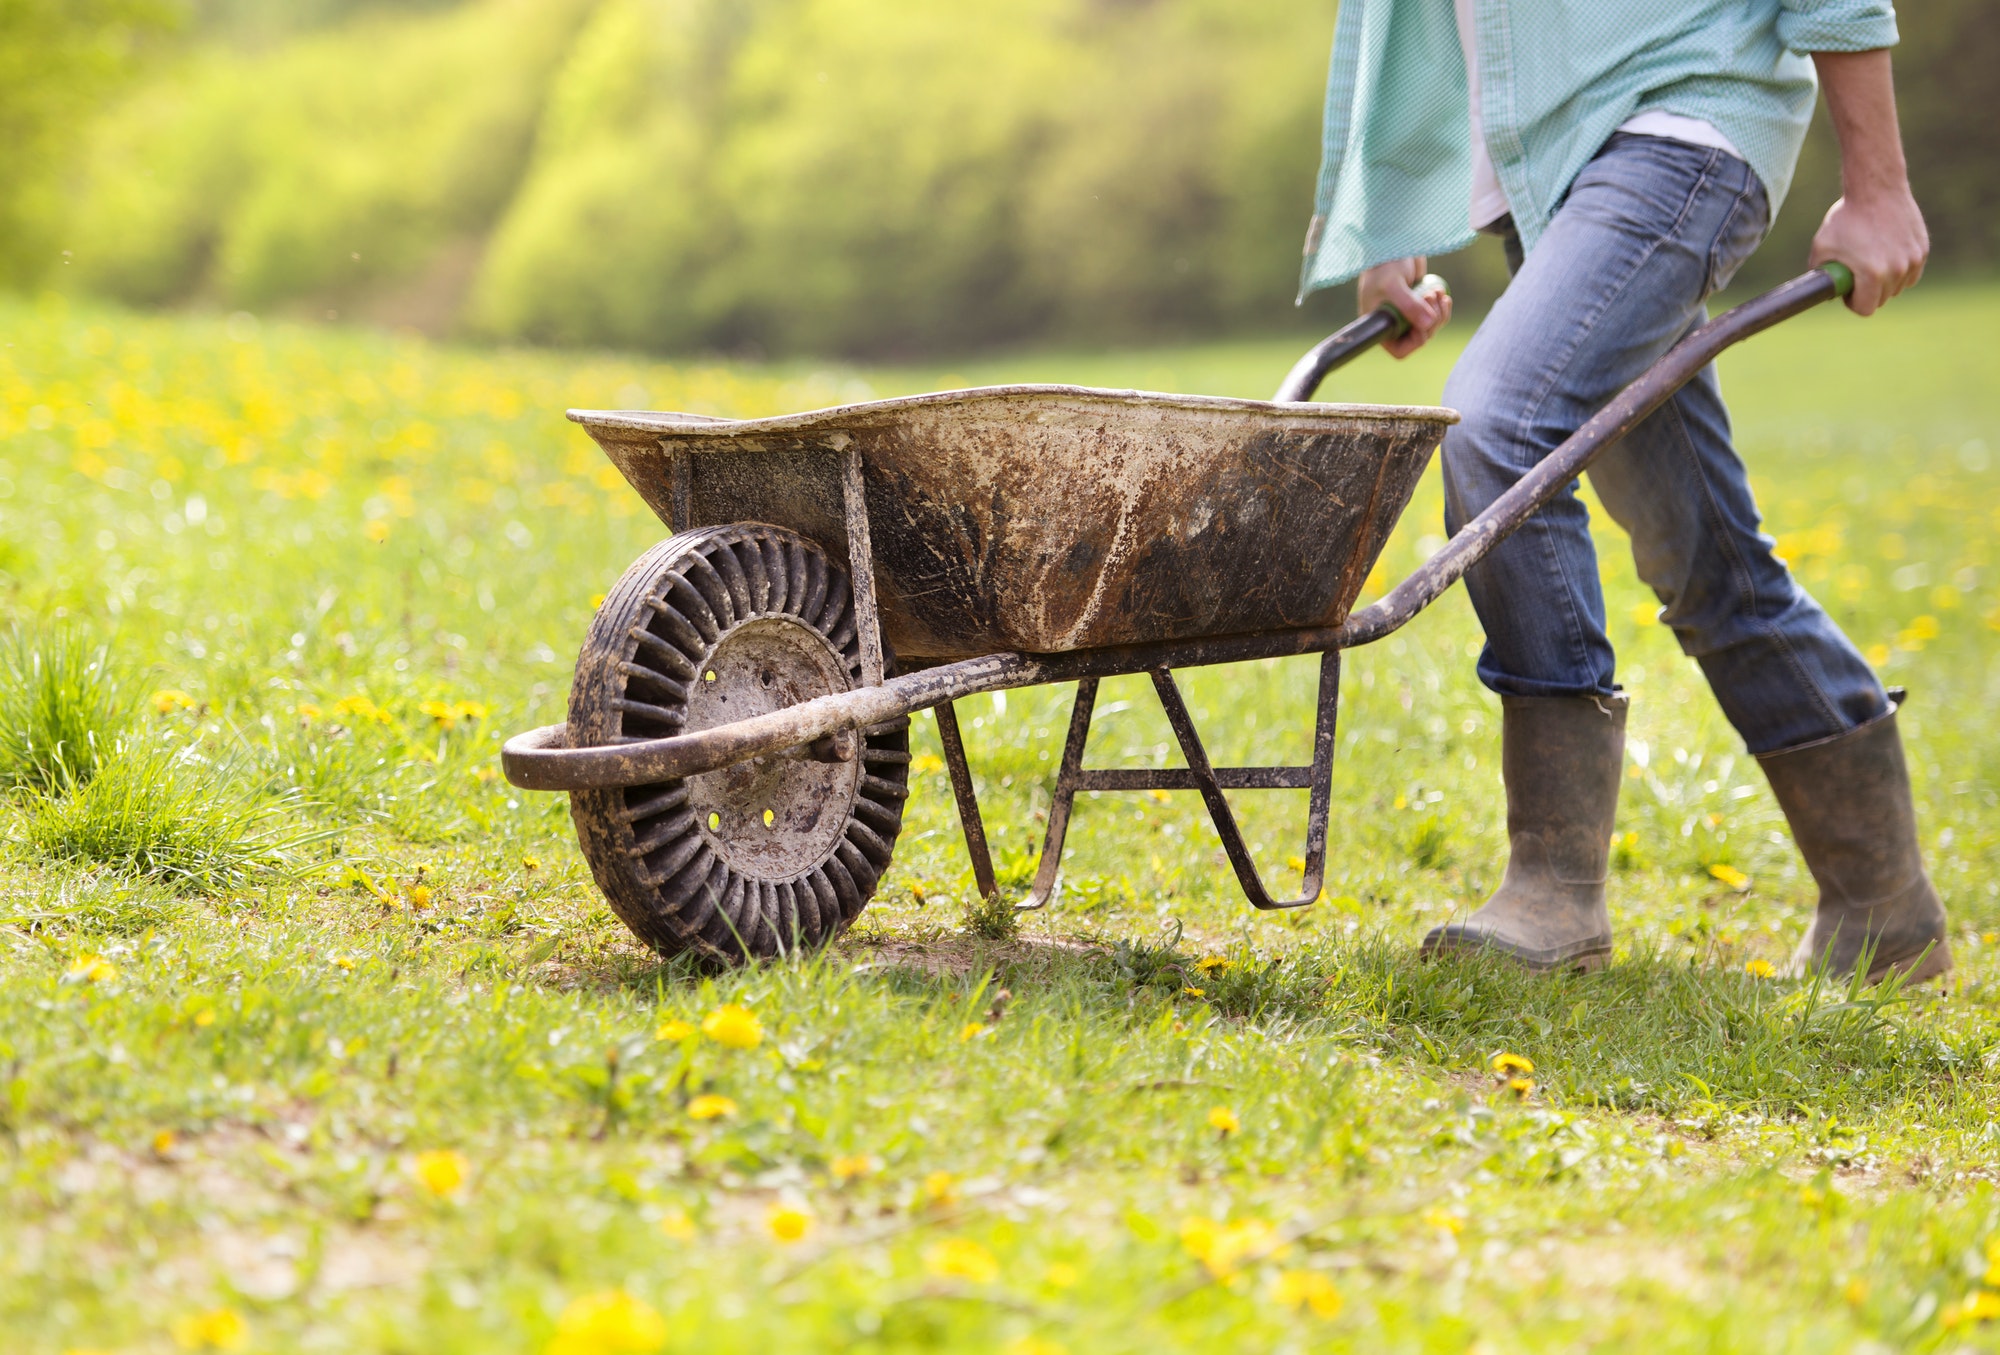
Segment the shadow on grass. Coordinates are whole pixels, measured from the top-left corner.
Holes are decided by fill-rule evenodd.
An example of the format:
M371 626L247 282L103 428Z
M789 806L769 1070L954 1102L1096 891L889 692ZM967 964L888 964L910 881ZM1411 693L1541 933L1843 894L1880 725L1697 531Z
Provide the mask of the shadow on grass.
M762 967L787 987L862 980L916 1001L959 1001L978 989L998 990L1098 1016L1145 1024L1173 1007L1192 1021L1207 1011L1254 1027L1331 1039L1451 1074L1484 1074L1493 1055L1506 1051L1532 1060L1540 1093L1555 1104L1703 1118L1748 1113L1774 1117L1855 1116L1903 1102L1956 1098L1989 1082L1986 1060L2000 1042L1985 1012L1884 987L1873 990L1774 980L1690 965L1657 952L1642 953L1593 974L1531 975L1498 958L1473 955L1423 962L1406 942L1370 935L1279 956L1202 957L1185 953L1171 930L1154 940L985 940L960 932L919 941L861 933L828 951ZM649 993L716 977L710 968L677 962L622 965L614 984Z

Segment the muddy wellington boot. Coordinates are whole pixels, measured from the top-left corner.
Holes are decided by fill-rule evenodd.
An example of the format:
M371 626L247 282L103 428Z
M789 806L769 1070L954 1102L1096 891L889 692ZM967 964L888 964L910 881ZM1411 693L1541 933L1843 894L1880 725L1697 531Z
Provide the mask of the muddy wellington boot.
M1596 969L1606 962L1613 947L1605 891L1610 841L1622 775L1628 697L1503 697L1502 772L1507 794L1510 855L1501 886L1470 918L1433 929L1423 941L1423 953L1486 948L1503 953L1532 969Z
M1865 981L1872 984L1897 969L1912 983L1938 978L1952 969L1944 907L1923 866L1904 751L1892 712L1842 735L1758 758L1820 892L1816 916L1786 970L1794 978L1823 961L1834 981L1845 981L1854 971L1865 949L1872 952Z

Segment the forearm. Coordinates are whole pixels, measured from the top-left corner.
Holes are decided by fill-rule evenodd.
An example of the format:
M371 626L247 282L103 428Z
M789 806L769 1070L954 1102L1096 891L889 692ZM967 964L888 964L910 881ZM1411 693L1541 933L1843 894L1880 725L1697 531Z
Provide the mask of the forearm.
M1814 239L1809 261L1815 265L1832 260L1848 265L1856 277L1847 305L1863 316L1920 279L1929 250L1928 231L1910 188L1897 119L1889 50L1885 48L1855 52L1814 53L1841 152L1843 196L1831 208Z
M1824 52L1813 54L1841 154L1843 196L1851 199L1867 199L1908 192L1907 170L1896 111L1890 51L1880 49L1862 52Z

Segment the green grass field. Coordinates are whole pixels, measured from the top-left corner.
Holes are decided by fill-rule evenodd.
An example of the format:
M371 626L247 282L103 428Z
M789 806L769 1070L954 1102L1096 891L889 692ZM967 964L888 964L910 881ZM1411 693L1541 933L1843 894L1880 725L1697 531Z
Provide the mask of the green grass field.
M893 872L857 930L819 957L713 975L655 961L607 911L577 857L562 797L515 792L495 775L503 736L557 718L596 595L665 531L560 411L575 404L758 414L941 385L1043 379L1262 396L1296 355L1280 342L1110 355L1021 354L936 372L660 364L602 356L466 351L370 334L8 303L0 314L0 593L18 628L0 660L0 1144L0 1348L23 1352L176 1350L478 1352L1385 1350L1863 1351L2000 1348L2000 1132L1993 1117L2000 1038L2000 582L1991 546L2000 524L2000 290L1932 284L1872 322L1819 312L1754 341L1724 364L1744 450L1784 553L1911 701L1905 716L1925 840L1954 921L1960 984L1941 1002L1805 988L1759 975L1797 939L1813 895L1768 791L1641 590L1614 529L1600 543L1633 728L1612 885L1620 958L1598 976L1533 979L1488 962L1416 963L1421 930L1480 901L1504 863L1496 701L1472 677L1478 630L1460 593L1346 665L1328 894L1315 909L1262 917L1242 903L1195 796L1102 796L1080 804L1063 899L1016 934L968 913L969 877L929 717L917 718L912 807ZM1030 689L962 708L999 859L1018 878L1035 853L1069 693ZM1302 760L1314 665L1296 661L1187 674L1185 687L1218 759ZM1167 729L1140 679L1107 683L1092 756L1142 766L1167 758ZM1328 399L1434 400L1453 345L1401 364L1370 356L1331 383ZM1238 796L1267 873L1295 879L1303 795ZM1442 529L1434 471L1387 553L1378 591L1436 547Z

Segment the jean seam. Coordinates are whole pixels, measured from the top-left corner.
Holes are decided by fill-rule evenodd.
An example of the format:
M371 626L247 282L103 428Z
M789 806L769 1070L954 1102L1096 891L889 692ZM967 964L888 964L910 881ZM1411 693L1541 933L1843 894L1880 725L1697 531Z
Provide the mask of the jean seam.
M1829 719L1836 729L1844 729L1847 723L1814 675L1800 661L1785 632L1759 613L1756 582L1722 513L1707 470L1686 427L1678 393L1662 407L1669 412L1676 450L1691 463L1702 494L1703 516L1707 521L1714 541L1727 560L1745 616L1752 618L1758 633L1796 676L1801 689L1809 693L1820 714Z
M1709 251L1707 272L1704 282L1704 301L1715 292L1720 271L1720 253L1744 210L1750 203L1754 190L1762 187L1753 175L1746 186L1736 191L1735 199L1714 238ZM1714 151L1716 157L1722 157L1724 152Z
M1544 367L1543 385L1525 405L1514 434L1517 445L1529 444L1528 431L1600 320L1666 240L1677 237L1686 224L1699 197L1713 177L1713 170L1723 154L1711 150L1669 230L1647 243L1612 287L1606 289L1598 306L1570 330L1570 344L1558 360ZM1585 628L1578 614L1577 591L1554 541L1542 533L1563 595L1567 623L1567 641L1571 646L1572 672L1585 672L1588 660Z

